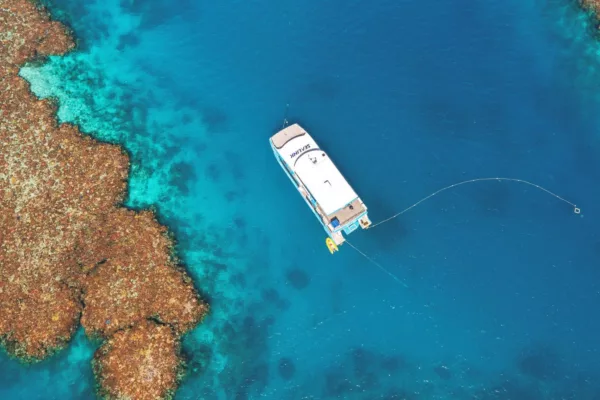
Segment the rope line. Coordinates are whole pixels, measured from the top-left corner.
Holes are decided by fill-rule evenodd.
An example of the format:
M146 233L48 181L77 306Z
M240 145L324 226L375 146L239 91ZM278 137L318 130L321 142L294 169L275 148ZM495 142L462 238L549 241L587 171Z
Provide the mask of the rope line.
M447 186L423 198L409 207L398 213L390 217L370 226L369 229L370 229L396 218L427 200L435 196L440 193L455 187L470 183L485 181L507 181L521 183L528 185L547 193L560 200L572 206L575 214L580 214L581 210L573 203L545 188L541 186L524 180L513 178L493 177L488 178L478 178L464 181Z
M507 181L521 183L528 185L547 193L559 200L572 206L574 214L581 214L581 209L576 206L576 205L551 191L541 186L521 179L497 177L492 177L488 178L478 178L460 182L444 187L423 198L409 207L394 215L377 223L370 226L369 229L373 228L389 221L401 215L414 208L425 201L435 196L440 193L455 187L470 183L485 181ZM360 250L346 239L344 243L346 243L366 259L397 282L408 289L408 285L369 256Z
M347 240L345 240L345 244L346 243L370 262L376 266L381 270L388 275L398 283L405 287L406 288L408 288L408 285L386 269L370 257L368 256L352 244Z

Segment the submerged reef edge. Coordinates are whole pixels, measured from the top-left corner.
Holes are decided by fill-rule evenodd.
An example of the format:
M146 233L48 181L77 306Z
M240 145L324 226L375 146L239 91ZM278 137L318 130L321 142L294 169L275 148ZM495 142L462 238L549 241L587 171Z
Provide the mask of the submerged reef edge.
M40 3L28 0L0 0L0 238L0 342L9 354L27 363L36 362L49 357L67 346L80 324L87 336L103 342L94 355L93 368L98 384L98 392L103 398L171 398L184 375L181 351L181 336L202 321L209 309L175 254L175 245L172 233L157 221L156 214L149 210L133 210L123 207L130 170L130 157L121 146L101 142L80 132L77 126L57 123L57 101L36 99L25 80L18 75L21 66L29 62L39 63L51 55L61 56L75 49L73 35L65 25L53 20Z

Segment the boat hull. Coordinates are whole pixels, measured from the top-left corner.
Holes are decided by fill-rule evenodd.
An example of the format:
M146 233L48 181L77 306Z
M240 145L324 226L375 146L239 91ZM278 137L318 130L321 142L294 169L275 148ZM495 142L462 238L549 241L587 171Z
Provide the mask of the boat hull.
M319 148L311 137L299 125L294 124L291 131L287 128L279 132L271 138L270 144L277 162L301 195L329 237L337 246L344 242L344 234L349 235L360 227L366 229L371 224L366 207L329 159L325 152Z

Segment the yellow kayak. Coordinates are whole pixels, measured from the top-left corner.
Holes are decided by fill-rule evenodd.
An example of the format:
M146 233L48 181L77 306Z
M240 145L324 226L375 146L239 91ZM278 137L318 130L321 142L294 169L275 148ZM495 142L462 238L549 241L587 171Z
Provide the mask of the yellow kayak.
M331 254L338 251L339 250L337 245L335 243L331 238L327 238L326 240L326 244Z

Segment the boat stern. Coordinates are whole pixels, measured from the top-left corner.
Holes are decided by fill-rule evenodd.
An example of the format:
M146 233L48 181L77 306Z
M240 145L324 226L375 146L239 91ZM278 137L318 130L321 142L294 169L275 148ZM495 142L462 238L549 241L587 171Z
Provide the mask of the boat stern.
M337 245L341 245L345 240L344 234L349 235L360 227L362 229L368 229L371 224L371 220L370 220L366 211L366 207L363 206L365 211L353 219L347 221L343 226L339 226L335 221L331 221L328 225L326 229L330 237L335 243Z

